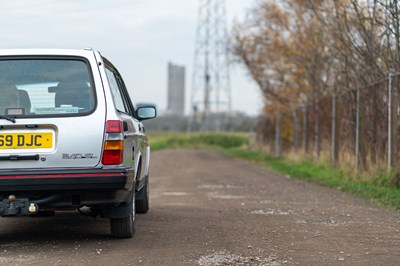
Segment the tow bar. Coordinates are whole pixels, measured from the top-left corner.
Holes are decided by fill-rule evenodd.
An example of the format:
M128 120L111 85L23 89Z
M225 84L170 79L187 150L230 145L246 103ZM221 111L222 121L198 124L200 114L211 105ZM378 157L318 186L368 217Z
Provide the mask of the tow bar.
M17 199L15 195L10 195L7 199L3 199L0 203L0 216L24 216L28 215L35 214L39 211L39 207L36 203L32 202L30 202L28 198L23 198Z

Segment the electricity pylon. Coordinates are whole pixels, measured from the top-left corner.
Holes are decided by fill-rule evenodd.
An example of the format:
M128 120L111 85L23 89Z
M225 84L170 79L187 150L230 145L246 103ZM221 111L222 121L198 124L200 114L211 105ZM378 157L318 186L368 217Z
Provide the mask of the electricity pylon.
M231 106L230 78L229 69L228 48L226 24L226 4L225 0L199 0L198 19L196 33L195 51L193 69L191 93L191 110L189 126L189 131L196 130L206 131L209 130L221 130L224 125L226 130L230 122Z

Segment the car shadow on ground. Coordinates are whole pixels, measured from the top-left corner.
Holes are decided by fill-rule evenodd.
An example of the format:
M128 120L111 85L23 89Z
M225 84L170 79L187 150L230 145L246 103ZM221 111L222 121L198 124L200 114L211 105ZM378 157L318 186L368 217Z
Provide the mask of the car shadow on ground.
M96 240L94 241L114 239L110 235L109 223L108 219L100 219L82 215L77 212L59 212L55 216L43 217L5 217L0 219L0 226L2 229L0 232L0 245L8 242L23 241L35 242L39 244L42 242L57 241L70 242L74 242L78 240Z

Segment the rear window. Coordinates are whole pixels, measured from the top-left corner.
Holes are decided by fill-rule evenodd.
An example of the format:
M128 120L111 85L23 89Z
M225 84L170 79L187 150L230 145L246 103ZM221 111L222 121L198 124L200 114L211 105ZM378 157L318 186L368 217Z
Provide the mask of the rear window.
M88 114L94 110L95 102L93 83L91 77L90 67L84 59L70 58L58 58L40 59L36 58L22 59L11 59L0 59L0 115L29 117L30 116L68 116Z

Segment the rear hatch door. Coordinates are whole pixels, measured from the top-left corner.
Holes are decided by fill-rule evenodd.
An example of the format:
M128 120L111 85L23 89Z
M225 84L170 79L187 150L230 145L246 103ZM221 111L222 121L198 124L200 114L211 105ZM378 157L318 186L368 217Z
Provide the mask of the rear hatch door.
M104 135L105 119L106 113L105 108L104 95L99 74L96 67L92 69L96 64L94 57L72 56L28 56L24 57L0 57L0 121L0 169L75 168L94 167L100 163Z

